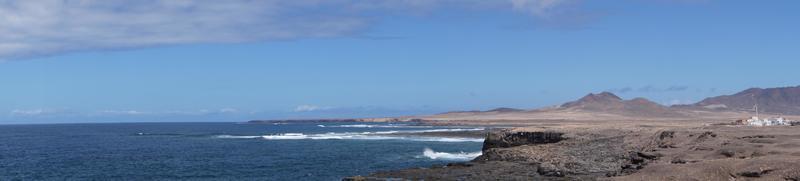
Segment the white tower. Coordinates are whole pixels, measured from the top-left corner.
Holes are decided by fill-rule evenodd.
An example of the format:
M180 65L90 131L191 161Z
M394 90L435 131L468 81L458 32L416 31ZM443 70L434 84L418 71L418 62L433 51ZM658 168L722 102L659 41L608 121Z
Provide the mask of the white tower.
M754 93L751 95L754 101L754 109L756 114L755 118L758 119L759 119L759 112L757 99L755 97L755 93Z

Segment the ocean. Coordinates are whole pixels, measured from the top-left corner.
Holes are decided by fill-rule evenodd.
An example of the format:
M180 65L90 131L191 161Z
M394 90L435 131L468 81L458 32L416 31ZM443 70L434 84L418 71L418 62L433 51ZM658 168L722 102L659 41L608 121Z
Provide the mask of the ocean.
M345 176L364 175L377 171L429 166L469 160L480 155L482 138L454 138L415 136L409 133L440 132L479 130L483 128L418 126L397 124L335 123L251 124L227 123L109 123L105 124L54 124L32 125L0 125L0 180L339 180Z

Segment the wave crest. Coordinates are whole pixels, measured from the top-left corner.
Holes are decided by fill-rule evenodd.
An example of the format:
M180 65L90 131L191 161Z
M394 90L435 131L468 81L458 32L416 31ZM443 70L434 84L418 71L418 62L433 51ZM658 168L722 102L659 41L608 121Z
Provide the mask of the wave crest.
M299 140L303 139L318 140L325 140L336 139L341 140L345 139L352 140L403 140L416 141L439 142L483 142L484 138L444 137L413 135L419 133L446 132L475 131L480 131L486 128L451 128L449 129L432 129L410 130L395 130L366 132L333 132L314 134L292 133L273 134L269 135L249 136L225 135L218 135L217 138L242 139L247 139L260 138L268 140ZM331 127L333 126L317 125L319 127Z
M217 135L216 138L231 139L253 139L261 137L259 136L244 136L228 135Z
M262 138L268 140L299 140L303 139L320 140L329 140L334 139L341 140L345 139L350 140L404 140L430 142L482 142L485 140L481 138L470 138L448 137L441 137L398 135L394 135L392 134L405 133L414 133L437 132L462 131L465 129L436 129L434 130L425 130L403 131L389 131L367 132L353 132L335 133L333 132L318 134L287 133L270 135L250 136L217 135L216 138L232 138L245 139Z
M433 128L433 126L418 126L414 125L396 124L383 125L373 124L355 124L351 125L338 125L328 126L326 127L346 128Z
M424 156L431 159L452 160L463 161L468 161L482 155L482 152L471 152L467 153L467 152L452 153L442 152L437 152L429 148L425 148L423 152L423 156Z
M283 134L271 135L267 135L261 136L262 138L267 139L286 140L306 139L308 138L308 136L301 133L285 133Z

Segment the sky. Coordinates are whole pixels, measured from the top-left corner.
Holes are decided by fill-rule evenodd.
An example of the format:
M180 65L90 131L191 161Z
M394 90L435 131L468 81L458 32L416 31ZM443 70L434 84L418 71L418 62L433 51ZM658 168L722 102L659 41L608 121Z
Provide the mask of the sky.
M779 87L800 85L800 44L799 1L785 0L763 1L725 0L631 0L609 1L570 0L329 0L265 1L159 0L126 1L116 0L50 0L28 1L0 0L0 109L0 124L104 122L244 121L256 119L345 118L431 114L457 110L485 110L500 107L531 109L561 104L593 92L610 91L626 99L644 97L665 105L694 103L707 97L730 94L752 87Z

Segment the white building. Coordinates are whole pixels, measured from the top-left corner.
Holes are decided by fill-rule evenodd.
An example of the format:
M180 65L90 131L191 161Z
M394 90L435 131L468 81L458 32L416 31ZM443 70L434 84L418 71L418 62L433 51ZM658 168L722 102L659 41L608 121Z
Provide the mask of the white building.
M760 119L756 116L757 117L752 117L751 119L745 120L744 119L743 124L750 126L778 126L791 125L792 120L787 120L781 117L773 118Z

